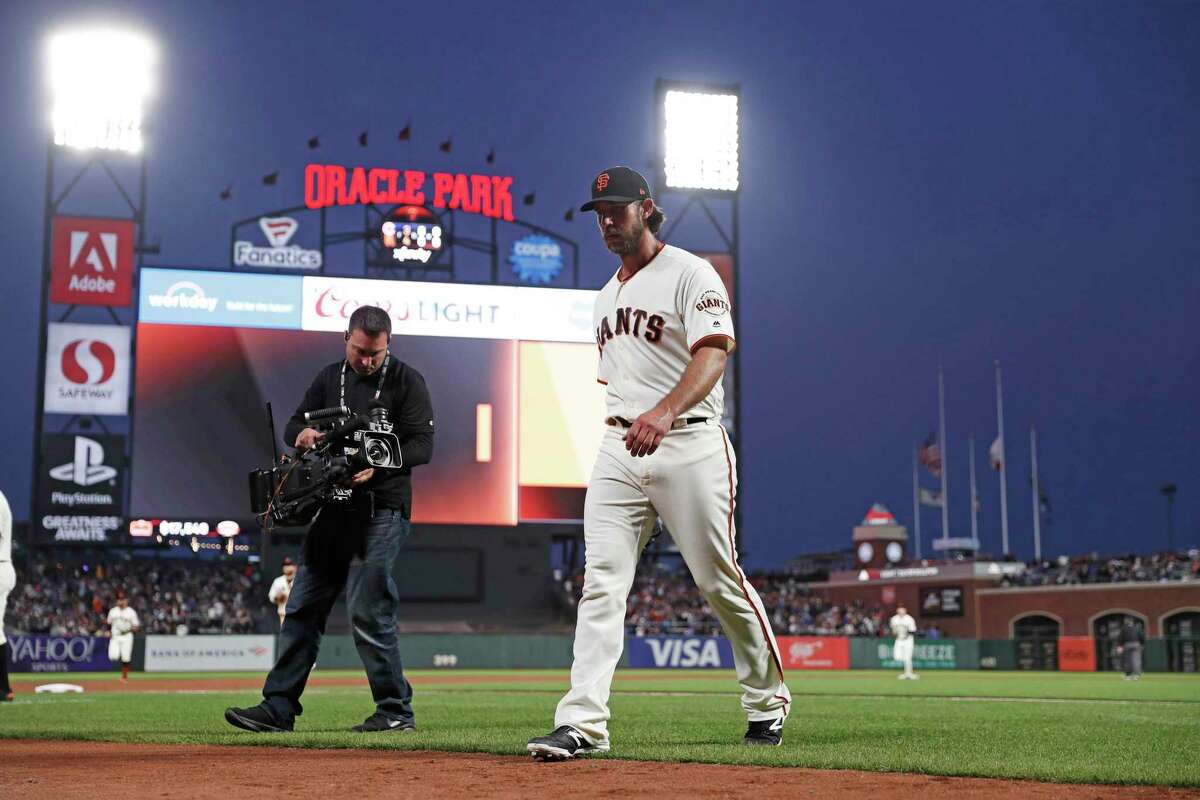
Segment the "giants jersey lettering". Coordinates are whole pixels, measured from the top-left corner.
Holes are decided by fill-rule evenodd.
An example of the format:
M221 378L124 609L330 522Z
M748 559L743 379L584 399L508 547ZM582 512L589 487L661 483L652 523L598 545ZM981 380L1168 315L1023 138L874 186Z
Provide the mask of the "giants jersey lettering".
M614 275L598 295L594 309L594 330L600 355L598 379L607 385L606 414L632 420L654 407L677 385L694 353L702 346L717 345L732 353L735 343L730 301L720 278L710 263L681 249L666 244L650 262L625 282ZM707 397L678 416L720 418L723 410L723 386L719 380Z

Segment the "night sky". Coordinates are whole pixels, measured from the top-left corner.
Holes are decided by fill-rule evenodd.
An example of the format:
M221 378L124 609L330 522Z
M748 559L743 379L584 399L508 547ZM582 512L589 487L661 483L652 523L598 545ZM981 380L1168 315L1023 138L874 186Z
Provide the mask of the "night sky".
M937 368L946 372L952 534L968 535L967 436L976 436L984 548L999 551L998 484L984 453L996 433L992 362L1004 365L1011 529L1017 556L1032 556L1028 428L1038 426L1040 466L1053 513L1042 534L1046 554L1148 552L1166 545L1165 482L1177 483L1176 544L1200 546L1200 235L1200 3L773 3L488 3L122 3L106 16L94 4L41 2L0 11L6 192L0 197L4 261L0 483L19 520L28 519L48 110L41 58L45 35L63 25L102 19L134 24L160 43L159 91L148 109L149 237L163 246L146 264L227 267L230 223L302 200L301 170L307 161L512 175L516 197L535 190L538 202L518 215L581 242L585 284L598 288L616 267L586 213L564 222L563 211L584 200L592 173L615 162L649 170L654 160L653 92L656 77L742 85L741 303L743 530L750 567L775 566L798 554L848 547L850 529L877 500L911 526L911 451L937 424ZM361 274L361 250L329 251L329 272ZM712 245L698 226L682 226L673 243L699 250ZM936 510L924 516L926 538L939 531ZM395 131L412 121L412 141L398 142ZM277 187L261 186L261 175L277 170ZM675 194L663 200L668 215L682 206ZM322 148L311 153L305 140L319 133ZM366 151L355 140L364 128L372 138ZM451 135L452 154L437 149Z

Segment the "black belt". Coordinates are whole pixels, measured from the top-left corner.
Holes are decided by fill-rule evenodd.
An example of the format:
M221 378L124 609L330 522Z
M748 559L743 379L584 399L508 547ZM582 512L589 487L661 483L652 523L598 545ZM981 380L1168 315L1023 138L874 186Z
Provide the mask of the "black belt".
M676 419L672 424L671 429L678 429L691 425L704 423L708 422L711 418L699 417L686 418ZM605 425L624 427L628 428L632 426L631 422L622 417L611 416L605 419Z

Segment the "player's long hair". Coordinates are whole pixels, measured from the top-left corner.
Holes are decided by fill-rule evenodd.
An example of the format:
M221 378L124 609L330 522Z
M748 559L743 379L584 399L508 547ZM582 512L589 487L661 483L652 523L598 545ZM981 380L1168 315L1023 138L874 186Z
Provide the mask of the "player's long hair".
M665 222L666 218L666 214L663 209L655 204L654 209L647 219L646 224L652 234L657 235L659 231Z

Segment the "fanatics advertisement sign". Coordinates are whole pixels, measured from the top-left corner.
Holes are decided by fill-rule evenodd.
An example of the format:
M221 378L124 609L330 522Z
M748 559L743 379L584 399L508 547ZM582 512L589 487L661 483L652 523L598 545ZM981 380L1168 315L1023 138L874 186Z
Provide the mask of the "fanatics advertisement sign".
M60 304L126 306L131 304L134 263L134 221L68 216L56 216L53 221L51 265L51 301Z
M307 247L296 237L301 230L300 221L294 216L284 215L278 216L263 216L239 223L235 227L232 260L234 266L261 269L282 269L316 271L323 267L323 258L318 234L321 228L319 218L306 226L304 232L310 240L315 238L314 247ZM312 212L304 212L313 217Z
M150 635L146 638L145 669L148 672L197 671L270 670L274 663L275 637L270 635L217 635L186 636Z
M44 410L48 413L111 415L123 416L127 414L129 397L131 328L125 326L64 323L49 323L48 328Z

